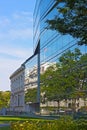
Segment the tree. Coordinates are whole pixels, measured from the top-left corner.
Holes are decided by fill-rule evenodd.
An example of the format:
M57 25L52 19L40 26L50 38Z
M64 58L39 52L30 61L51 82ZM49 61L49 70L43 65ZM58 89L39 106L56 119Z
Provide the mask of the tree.
M87 65L85 67L85 64L87 64L87 58L87 54L82 55L82 54L78 48L75 48L75 50L73 52L69 50L61 55L58 62L55 66L50 66L41 76L41 92L44 92L45 96L43 97L45 98L49 101L57 101L58 103L58 110L60 106L60 101L65 99L66 102L67 100L68 99L72 99L73 102L72 105L73 110L75 111L76 101L76 99L82 98L86 95L87 89Z
M59 60L61 63L61 65L64 77L63 75L63 84L65 85L63 85L65 88L65 94L66 94L65 98L67 99L71 98L69 99L72 99L73 103L72 104L73 110L75 110L76 103L76 99L83 98L85 101L85 99L87 96L87 54L82 54L79 49L75 48L75 49L72 53L70 50L65 53L61 56Z
M78 44L81 45L86 44L87 46L87 0L56 0L58 4L57 5L58 14L54 17L54 19L49 20L48 18L47 22L49 26L49 29L55 30L64 35L67 34L69 34L73 36L73 37L78 39ZM59 15L60 14L62 15Z
M59 60L61 64L63 76L63 85L64 83L63 87L65 88L65 96L66 94L65 98L66 100L68 99L72 99L72 107L74 111L75 109L76 103L76 99L83 98L85 95L86 89L87 91L86 77L84 77L84 73L86 76L85 72L86 74L87 64L86 66L87 62L87 57L86 57L87 55L86 54L82 55L79 49L75 48L75 49L72 53L70 50L64 53L63 54L59 59Z
M49 67L44 73L44 74L41 75L41 92L43 93L44 91L44 98L46 98L46 101L56 101L58 104L58 111L60 107L60 101L63 100L64 89L62 85L62 81L61 72L60 74L61 70L60 65L59 64L55 64L55 65ZM44 100L43 97L42 100Z
M4 91L6 92L0 91L0 108L7 107L5 108L9 107L10 101L10 91Z
M30 102L35 103L37 98L37 88L33 88L31 89L27 89L27 91L25 93L25 102L28 103Z
M87 97L87 54L83 54L80 59L80 67L81 65L80 70L83 72L81 74L80 85L81 83L80 87L80 91L83 91L84 93L83 100L84 98L84 103L85 105L85 101Z

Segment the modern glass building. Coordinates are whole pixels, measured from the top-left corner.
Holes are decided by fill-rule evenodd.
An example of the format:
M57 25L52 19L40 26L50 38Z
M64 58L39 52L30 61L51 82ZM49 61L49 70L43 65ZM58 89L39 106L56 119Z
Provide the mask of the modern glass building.
M28 112L32 112L34 113L39 111L39 105L40 107L39 102L40 102L39 99L40 101L39 94L40 96L38 89L40 88L37 86L41 86L39 84L39 75L38 75L40 71L39 70L39 62L38 64L39 60L38 61L39 57L38 48L33 55L26 60L23 64L25 67L25 79L24 83L25 87L24 85L25 89L25 99L24 97L25 101L25 110Z
M46 67L46 64L50 64L56 66L53 68L56 68L55 71L57 74L57 75L54 76L57 78L54 78L54 83L49 85L49 83L47 84L48 88L50 86L51 89L56 96L55 97L53 96L51 91L50 95L52 95L53 97L53 99L45 96L45 101L43 104L41 100L40 101L43 107L47 105L53 107L57 107L57 102L58 104L61 99L60 106L60 108L69 108L73 109L73 105L75 108L75 110L81 109L83 107L87 105L86 98L87 78L87 70L86 72L87 66L87 46L85 45L79 46L77 43L78 39L74 38L70 35L69 34L65 35L58 33L58 31L49 29L46 21L54 18L58 13L57 6L58 6L58 2L55 0L37 0L34 12L34 26L33 24L34 32L33 36L34 42L34 53L37 49L39 45L40 48L39 49L40 53L39 58L40 64L39 70L42 66ZM39 91L40 97L42 92L41 93L40 89L43 85L39 83L38 82L39 87ZM57 70L63 71L59 74L61 75L61 79L58 75L59 71L58 73L56 71ZM58 91L54 91L58 84L60 84L60 90L58 87L56 90ZM62 90L64 87L64 92L61 93L56 92ZM40 76L39 78L41 83L41 78L40 78L42 74L40 71ZM51 78L47 77L52 81L52 75ZM61 83L57 82L61 80L62 80ZM45 82L48 80L46 77ZM57 64L58 66L59 64L59 68L57 68ZM64 93L65 92L66 92L65 96ZM45 94L47 93L45 92L44 92ZM81 99L84 98L84 100ZM69 93L69 97L68 95Z

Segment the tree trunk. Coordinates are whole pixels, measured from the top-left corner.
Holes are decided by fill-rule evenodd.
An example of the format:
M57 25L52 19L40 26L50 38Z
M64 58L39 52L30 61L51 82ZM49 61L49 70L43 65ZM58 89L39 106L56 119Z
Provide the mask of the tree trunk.
M65 99L65 106L67 109L67 99Z
M60 104L60 100L57 100L58 108L58 112L59 114Z
M76 112L76 99L72 99L72 108L73 112Z

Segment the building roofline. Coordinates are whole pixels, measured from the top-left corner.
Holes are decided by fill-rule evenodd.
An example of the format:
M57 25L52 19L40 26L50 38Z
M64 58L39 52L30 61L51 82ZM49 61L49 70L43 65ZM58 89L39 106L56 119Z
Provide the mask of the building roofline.
M10 77L10 79L20 72L25 69L25 64L30 60L37 54L38 54L38 50L39 44L38 44L36 49L33 55L27 59L26 58L25 62L23 62L19 68L14 72L13 73Z
M22 66L26 66L24 65L30 60L37 54L38 54L39 42L35 50L33 55L27 59L25 61L22 65Z
M26 61L22 63L22 66L25 66L26 63L36 55L33 54L32 56L25 60Z
M10 77L10 80L12 78L20 72L25 69L25 66L21 65L21 67L19 67L15 72L14 71Z

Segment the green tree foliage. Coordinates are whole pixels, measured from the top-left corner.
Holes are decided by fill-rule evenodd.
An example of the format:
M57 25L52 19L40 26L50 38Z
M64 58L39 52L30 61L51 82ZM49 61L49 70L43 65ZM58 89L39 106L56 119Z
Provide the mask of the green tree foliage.
M28 89L25 94L25 102L27 103L31 102L35 103L37 98L37 88L32 88L34 89Z
M48 68L45 72L45 73L41 75L41 87L42 85L41 90L42 94L44 91L44 94L42 100L45 100L46 99L46 101L57 101L58 105L58 110L59 108L61 99L62 101L63 99L64 93L64 89L62 83L63 81L61 75L61 70L60 65L56 64L55 65L48 67ZM60 87L61 85L61 89ZM44 97L45 99L43 99Z
M62 73L63 83L63 87L65 87L66 96L67 94L69 98L69 93L70 95L70 97L72 92L73 94L76 90L76 88L79 88L79 79L80 81L79 77L80 73L79 75L80 72L76 67L78 66L80 57L81 57L81 53L80 53L79 49L76 48L74 51L75 52L71 52L70 50L64 53L59 59L59 60L61 64ZM79 71L79 73L77 72Z
M76 103L76 99L83 98L85 95L86 97L87 85L87 84L85 72L87 71L86 68L87 70L87 64L85 67L85 63L87 63L86 60L86 54L82 55L79 49L75 48L75 49L72 53L70 50L65 53L61 56L59 60L61 63L62 75L63 73L62 77L63 81L63 86L65 89L64 88L65 92L65 97L66 101L68 99L72 99L72 107L74 111L75 109ZM83 59L85 60L82 60Z
M66 101L68 99L72 99L73 103L73 109L75 109L75 105L76 99L83 98L87 96L87 54L82 55L82 54L79 49L75 48L75 50L73 51L68 50L60 56L58 63L48 68L41 76L41 92L44 92L45 96L43 97L49 101L57 101L58 103L58 108L59 106L60 101L64 99Z
M78 44L80 45L87 44L87 0L56 0L58 4L57 7L58 13L55 17L54 15L54 19L48 20L47 21L48 24L50 29L55 30L56 30L60 33L64 35L66 34L70 34L71 35L75 38L78 38Z
M0 109L4 107L7 107L5 108L9 107L10 101L10 91L4 91L6 92L0 91Z

